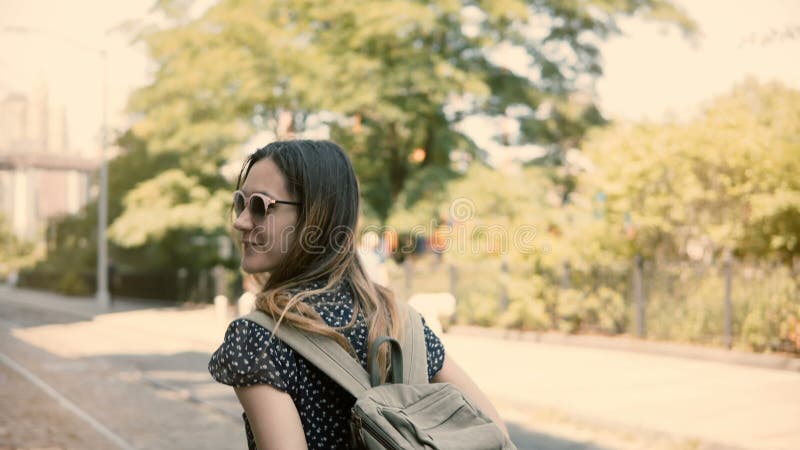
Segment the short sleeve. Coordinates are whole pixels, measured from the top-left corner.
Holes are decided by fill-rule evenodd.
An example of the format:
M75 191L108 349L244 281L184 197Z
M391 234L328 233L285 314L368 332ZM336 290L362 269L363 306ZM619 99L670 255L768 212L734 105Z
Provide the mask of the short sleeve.
M268 384L284 392L288 390L287 381L296 378L296 361L289 347L276 338L270 339L272 335L270 331L255 323L244 319L237 319L230 324L225 334L224 341L212 355L208 365L209 372L216 381L230 386L241 387L259 384Z
M423 318L422 319L424 330L427 358L428 378L431 382L433 378L442 368L445 357L445 349L439 337L432 331Z

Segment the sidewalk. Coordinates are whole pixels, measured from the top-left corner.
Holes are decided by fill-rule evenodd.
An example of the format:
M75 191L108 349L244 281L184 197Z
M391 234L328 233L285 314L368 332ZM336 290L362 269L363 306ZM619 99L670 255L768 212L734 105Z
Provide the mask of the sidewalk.
M707 346L644 340L623 336L575 335L553 332L534 332L470 326L452 326L449 331L451 334L526 342L533 342L551 345L559 345L633 352L682 358L768 369L800 372L800 357L778 354L759 354L736 349L730 350Z

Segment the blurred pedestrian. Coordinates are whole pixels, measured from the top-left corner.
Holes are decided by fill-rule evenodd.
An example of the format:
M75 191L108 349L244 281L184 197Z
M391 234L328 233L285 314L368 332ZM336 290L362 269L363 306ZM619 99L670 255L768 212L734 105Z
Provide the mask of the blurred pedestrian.
M389 287L389 276L384 257L380 252L381 246L380 238L376 232L368 231L362 236L358 250L358 254L368 278L372 281L386 287Z
M399 339L403 321L400 317L397 301L390 290L370 280L364 267L357 256L355 231L359 208L358 184L350 161L342 149L332 142L296 140L272 143L252 154L246 161L239 176L234 195L235 229L242 234L242 270L254 274L268 273L265 284L256 297L256 307L274 318L280 327L289 326L302 332L330 337L352 354L366 370L367 350L378 336L385 335ZM209 370L216 381L233 386L242 407L249 449L350 449L349 412L355 401L354 397L265 328L244 318L238 318L229 325L223 342L210 359ZM504 429L497 412L485 396L445 351L439 338L425 325L425 340L429 381L453 383ZM386 376L388 349L381 346L379 370Z
M241 316L247 314L255 308L256 294L260 291L261 287L255 275L244 273L242 281L243 292L237 301L237 305L238 315Z

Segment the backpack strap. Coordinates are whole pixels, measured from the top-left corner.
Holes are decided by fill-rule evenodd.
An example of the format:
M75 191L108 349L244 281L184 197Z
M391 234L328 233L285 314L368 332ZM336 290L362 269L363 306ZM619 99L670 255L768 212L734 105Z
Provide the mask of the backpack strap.
M371 387L368 374L358 362L346 351L332 339L311 333L304 333L287 324L282 324L276 331L274 318L260 310L256 309L242 318L257 323L270 331L316 367L322 371L356 398Z
M403 384L403 359L402 350L398 341L387 336L380 336L374 342L368 356L368 368L370 376L371 387L381 386L380 373L376 365L378 351L381 345L385 343L390 344L391 366L391 373L388 374L392 384Z
M427 348L425 342L424 328L420 314L405 302L398 301L398 308L405 321L404 327L405 331L401 341L401 346L403 350L404 375L403 379L406 384L428 384L427 356Z
M275 331L275 320L263 311L256 309L241 318L257 323L266 328L341 386L356 398L371 387L371 381L368 373L353 357L332 339L312 333L304 333L287 324L283 324ZM404 320L405 331L401 341L403 368L403 382L409 384L428 384L427 365L427 352L421 315L404 302L398 302L398 307Z

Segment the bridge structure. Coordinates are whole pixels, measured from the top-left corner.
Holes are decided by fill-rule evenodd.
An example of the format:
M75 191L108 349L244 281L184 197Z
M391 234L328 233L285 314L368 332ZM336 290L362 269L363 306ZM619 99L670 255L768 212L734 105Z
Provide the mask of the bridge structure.
M92 177L101 164L99 158L89 158L74 152L59 152L31 149L21 150L7 147L0 150L0 214L4 215L7 224L18 238L29 240L35 240L43 236L47 219L57 216L77 213L89 200Z
M0 170L9 171L32 169L50 171L76 171L82 173L90 173L96 171L99 167L100 163L99 159L91 159L75 155L69 155L57 154L49 152L16 152L12 153L0 153Z

